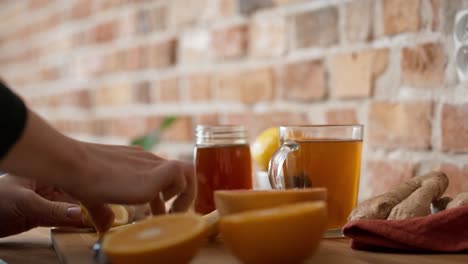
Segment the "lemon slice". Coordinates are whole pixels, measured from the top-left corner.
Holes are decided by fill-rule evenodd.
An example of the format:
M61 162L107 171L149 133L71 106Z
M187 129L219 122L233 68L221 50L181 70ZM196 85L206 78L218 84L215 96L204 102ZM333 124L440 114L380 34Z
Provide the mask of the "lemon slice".
M110 232L103 237L102 248L108 259L112 264L127 263L188 263L195 255L198 250L201 246L205 237L207 225L205 220L201 216L194 214L174 214L170 215L157 216L147 219L132 225L128 225L123 228Z
M244 263L301 263L315 252L325 231L327 222L327 214L326 203L322 201L316 201L282 206L268 209L249 211L222 217L220 221L220 230L221 236L227 247Z
M124 225L128 224L129 220L129 214L126 208L122 205L111 204L110 207L111 208L113 212L115 217L113 222L112 227Z
M114 227L128 224L129 222L129 212L128 212L126 207L122 205L112 204L108 205L113 212L115 217L113 222L111 226ZM80 205L84 216L83 220L83 224L86 226L92 227L96 229L97 230L96 226L93 221L87 209L81 203Z
M80 207L82 211L83 218L82 219L83 224L88 227L92 227L96 230L97 230L96 226L93 221L87 209L84 205L80 203Z
M265 130L257 137L251 147L251 153L253 158L261 170L265 171L268 170L268 165L271 158L273 154L279 146L279 133L278 128L274 127Z

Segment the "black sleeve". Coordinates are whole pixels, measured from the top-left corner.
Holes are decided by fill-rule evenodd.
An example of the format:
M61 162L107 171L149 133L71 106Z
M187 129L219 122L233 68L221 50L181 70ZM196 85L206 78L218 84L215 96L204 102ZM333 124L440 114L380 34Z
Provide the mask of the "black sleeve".
M5 156L10 149L20 137L24 129L27 117L27 112L26 107L22 100L16 95L0 80L0 161Z

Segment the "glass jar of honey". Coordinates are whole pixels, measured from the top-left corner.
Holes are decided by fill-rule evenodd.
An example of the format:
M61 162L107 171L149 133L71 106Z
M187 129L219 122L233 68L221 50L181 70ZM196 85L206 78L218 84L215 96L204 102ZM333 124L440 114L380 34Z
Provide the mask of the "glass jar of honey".
M194 152L194 161L195 165L198 190L195 202L195 211L201 214L205 214L209 213L215 209L213 194L215 190L252 189L252 166L250 149L247 138L247 130L242 126L208 126L200 125L196 127L196 144Z

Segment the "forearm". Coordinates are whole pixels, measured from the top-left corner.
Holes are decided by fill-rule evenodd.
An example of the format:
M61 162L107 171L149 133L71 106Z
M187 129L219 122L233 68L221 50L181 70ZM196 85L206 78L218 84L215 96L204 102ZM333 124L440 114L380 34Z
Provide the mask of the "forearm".
M28 118L23 133L0 163L0 170L18 175L24 177L33 178L45 182L57 185L62 185L69 181L74 181L69 178L74 176L79 168L77 161L82 160L80 146L76 141L65 136L50 126L32 111L28 111Z

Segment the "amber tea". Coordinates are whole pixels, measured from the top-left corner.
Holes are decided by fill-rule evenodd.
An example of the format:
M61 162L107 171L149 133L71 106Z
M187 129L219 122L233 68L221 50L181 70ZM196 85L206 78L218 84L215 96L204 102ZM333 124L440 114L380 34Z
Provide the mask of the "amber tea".
M298 145L298 150L289 154L283 166L285 188L326 187L328 191L328 229L341 228L346 222L348 216L357 203L361 156L362 140L294 140Z

